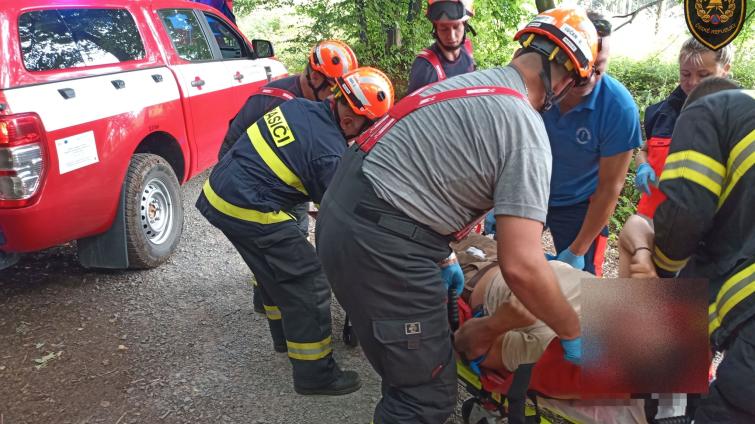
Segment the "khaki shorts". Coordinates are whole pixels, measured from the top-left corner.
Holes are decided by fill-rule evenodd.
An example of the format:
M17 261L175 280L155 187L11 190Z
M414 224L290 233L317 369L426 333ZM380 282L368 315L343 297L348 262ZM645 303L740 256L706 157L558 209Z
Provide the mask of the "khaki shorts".
M556 336L555 332L544 323L539 320L533 324L527 327L509 331L504 336L502 342L502 361L507 370L514 371L520 364L535 363L540 358L548 345ZM592 274L574 269L568 265L557 261L550 261L549 264L555 273L562 291L569 302L579 315L580 310L579 303L579 284L582 278L595 278ZM511 300L514 295L498 271L485 292L484 310L488 315L492 315L500 304Z

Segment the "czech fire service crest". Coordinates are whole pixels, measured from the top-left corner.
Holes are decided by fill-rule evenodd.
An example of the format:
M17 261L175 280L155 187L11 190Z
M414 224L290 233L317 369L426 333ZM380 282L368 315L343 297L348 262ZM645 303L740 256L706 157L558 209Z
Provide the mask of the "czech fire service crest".
M686 21L688 29L699 42L713 50L717 50L725 46L735 39L741 30L746 16L746 0L684 0Z

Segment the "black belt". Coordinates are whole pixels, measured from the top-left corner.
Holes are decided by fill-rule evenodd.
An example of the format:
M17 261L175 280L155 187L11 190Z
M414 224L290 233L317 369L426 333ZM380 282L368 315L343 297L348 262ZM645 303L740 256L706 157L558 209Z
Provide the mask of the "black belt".
M354 213L361 217L365 218L381 227L407 239L426 245L433 248L450 242L451 238L439 234L429 229L412 222L410 218L403 218L381 212L381 211L370 208L359 203L354 209Z

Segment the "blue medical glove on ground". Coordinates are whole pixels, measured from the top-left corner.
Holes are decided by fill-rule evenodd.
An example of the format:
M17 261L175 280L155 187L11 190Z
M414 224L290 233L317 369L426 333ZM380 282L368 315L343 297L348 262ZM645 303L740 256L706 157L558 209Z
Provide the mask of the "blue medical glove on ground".
M647 163L642 163L637 169L634 184L637 189L643 191L650 196L651 193L649 185L651 183L655 186L657 183L657 177L652 167Z
M568 361L580 366L581 361L581 355L582 351L581 344L581 338L579 337L574 339L568 340L560 339L560 342L564 351L564 358Z
M496 218L493 211L490 211L486 216L484 222L484 228L485 234L491 234L495 235L496 233Z
M457 295L461 295L463 290L464 284L464 275L462 270L458 262L454 262L447 265L443 265L441 268L441 275L447 291L448 291L449 287L453 287L456 291Z
M556 256L555 260L557 260L566 263L579 270L583 270L585 266L585 260L583 255L578 256L571 252L569 248L566 248Z

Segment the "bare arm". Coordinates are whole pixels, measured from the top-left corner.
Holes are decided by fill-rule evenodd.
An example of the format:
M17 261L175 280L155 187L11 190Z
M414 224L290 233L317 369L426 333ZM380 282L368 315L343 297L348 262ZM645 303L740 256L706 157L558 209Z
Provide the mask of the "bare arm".
M504 278L513 293L530 312L551 328L562 339L572 339L580 336L580 328L578 316L569 304L561 291L555 275L546 261L541 242L543 224L537 221L512 216L498 215L496 219L499 264Z
M592 243L606 224L613 213L619 196L624 185L626 174L633 154L632 150L600 159L598 184L595 193L590 201L585 219L577 236L570 247L571 252L581 257L585 254Z
M626 222L619 236L620 258L622 265L620 268L620 277L640 278L647 278L656 277L655 268L652 259L652 250L654 246L654 231L652 223L639 215L633 215Z

